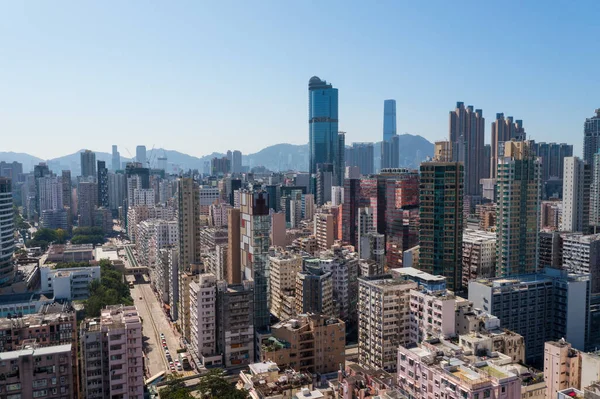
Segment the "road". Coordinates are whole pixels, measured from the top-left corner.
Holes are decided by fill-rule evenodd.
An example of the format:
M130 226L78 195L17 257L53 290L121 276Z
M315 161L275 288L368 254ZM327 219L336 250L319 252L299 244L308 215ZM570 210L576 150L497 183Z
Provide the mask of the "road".
M146 357L146 363L149 369L149 376L152 376L162 371L170 372L166 357L160 339L160 332L164 333L168 348L174 361L177 357L177 351L180 347L179 342L179 338L173 330L170 322L161 307L161 306L150 285L147 281L142 282L138 281L131 290L131 294L134 300L134 303L143 321L144 346Z

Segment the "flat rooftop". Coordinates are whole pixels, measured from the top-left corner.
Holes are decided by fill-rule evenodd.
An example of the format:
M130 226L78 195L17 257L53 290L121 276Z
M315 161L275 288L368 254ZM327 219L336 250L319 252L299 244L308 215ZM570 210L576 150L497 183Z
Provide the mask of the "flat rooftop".
M445 282L445 277L428 273L412 267L406 267L404 268L395 268L391 269L391 272L403 276L409 276L418 279L422 281L437 282Z
M266 362L254 363L249 365L250 371L251 369L252 374L263 374L272 371L276 371L278 372L280 370L276 363L271 361L264 361Z
M36 347L26 348L14 351L0 353L0 361L17 359L22 356L33 355L39 356L55 354L62 353L71 353L72 344L65 344L61 345L42 347Z

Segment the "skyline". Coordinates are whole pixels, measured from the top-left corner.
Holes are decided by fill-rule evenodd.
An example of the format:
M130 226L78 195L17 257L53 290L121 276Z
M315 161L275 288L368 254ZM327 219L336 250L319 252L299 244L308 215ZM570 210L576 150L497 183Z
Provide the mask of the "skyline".
M583 124L600 105L594 97L600 86L594 79L594 18L588 11L595 3L535 5L507 2L502 10L487 4L457 8L439 1L435 7L387 2L370 6L332 2L315 8L313 3L294 4L264 3L231 7L220 4L181 3L170 5L137 3L81 4L74 2L58 10L50 4L5 3L0 8L7 17L0 40L7 61L1 69L0 129L3 133L2 151L22 152L48 159L85 148L108 152L114 143L133 152L136 145L171 149L199 156L234 148L249 154L274 143L307 144L308 136L306 84L314 74L339 89L340 130L347 132L346 143L381 140L384 99L397 100L397 132L418 134L433 142L448 137L448 114L459 100L484 110L486 143L490 144L491 124L497 112L523 120L529 138L539 141L573 143L576 156L582 154ZM488 23L501 12L512 12L506 23L496 26ZM315 56L315 43L327 43L322 55Z

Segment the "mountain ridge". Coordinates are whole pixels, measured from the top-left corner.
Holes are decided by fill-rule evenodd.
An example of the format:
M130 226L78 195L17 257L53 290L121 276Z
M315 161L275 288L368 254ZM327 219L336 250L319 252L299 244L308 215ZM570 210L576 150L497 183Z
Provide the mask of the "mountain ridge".
M254 153L242 155L242 164L252 167L263 166L270 170L277 171L295 170L308 171L309 153L308 144L300 144L278 143L264 148ZM58 174L62 169L70 169L75 176L80 172L80 153L86 150L82 149L73 153L46 160L25 153L5 152L0 152L0 161L11 162L16 161L23 164L23 169L25 173L33 170L33 166L41 162L47 162L51 170ZM433 143L419 135L403 134L400 137L400 164L405 167L418 167L419 163L427 157L433 155ZM196 169L202 172L206 162L210 162L211 158L224 156L227 154L216 152L199 157L177 151L159 148L147 151L147 158L154 166L158 157L166 156L169 165L176 165L184 170ZM97 151L95 159L105 161L108 168L112 167L112 155L107 152ZM375 142L375 158L379 158L380 150L380 142ZM121 163L132 161L132 158L121 156Z

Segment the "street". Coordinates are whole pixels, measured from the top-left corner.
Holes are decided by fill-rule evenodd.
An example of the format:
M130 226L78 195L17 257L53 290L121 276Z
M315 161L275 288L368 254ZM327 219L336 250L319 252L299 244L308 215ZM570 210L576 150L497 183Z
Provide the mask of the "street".
M174 362L178 357L177 351L180 347L179 342L179 338L173 330L170 322L166 316L148 281L141 281L140 278L131 290L131 294L134 300L134 304L143 320L144 350L146 357L146 363L149 369L149 377L163 371L170 373L169 366L163 349L161 344L160 333L164 333L168 348Z

